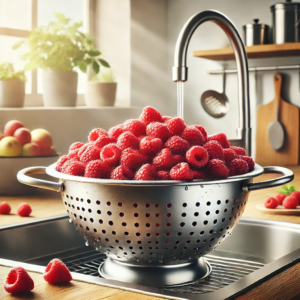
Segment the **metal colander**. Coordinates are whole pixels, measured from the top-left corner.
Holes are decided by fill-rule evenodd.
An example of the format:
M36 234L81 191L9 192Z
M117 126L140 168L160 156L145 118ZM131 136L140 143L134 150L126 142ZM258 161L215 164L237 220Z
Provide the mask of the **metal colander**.
M198 181L189 182L171 181L123 181L85 178L67 175L56 171L54 164L47 168L41 167L28 168L19 172L18 179L22 183L55 190L61 192L63 202L72 223L79 232L86 240L88 245L92 246L98 251L107 255L108 259L100 268L101 274L105 277L138 283L149 284L149 274L158 280L150 279L153 285L181 284L185 282L189 282L205 276L210 273L210 268L201 257L209 252L213 251L232 231L239 220L245 208L250 190L264 188L283 184L292 180L294 174L288 169L276 167L265 167L265 172L284 173L283 177L260 183L252 183L252 178L263 173L263 168L257 165L254 171L240 176L230 177L224 180L202 182ZM25 174L46 173L60 179L59 183L44 181L26 176ZM179 271L189 273L188 280L173 274ZM171 276L164 274L170 272Z

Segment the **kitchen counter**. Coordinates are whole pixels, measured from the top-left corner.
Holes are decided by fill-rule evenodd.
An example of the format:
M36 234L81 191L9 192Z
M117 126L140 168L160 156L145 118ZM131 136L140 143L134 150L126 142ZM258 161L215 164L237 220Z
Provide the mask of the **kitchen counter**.
M40 274L29 272L35 283L34 292L22 297L22 299L75 299L111 299L144 299L146 300L163 299L126 291L120 289L98 286L77 281L65 286L58 286L50 285L45 282ZM66 213L59 193L52 192L30 196L16 197L0 196L0 201L6 201L12 206L12 213L9 215L0 215L0 226L9 224L22 222L36 218L49 217ZM300 263L299 263L276 275L249 291L238 297L239 300L272 299L299 299L300 292L298 292L300 279ZM300 216L288 215L277 215L264 213L256 209L256 205L264 202L265 198L275 194L278 188L272 188L251 192L243 217L287 222L300 223ZM21 202L26 202L31 205L33 211L31 216L26 218L17 216L16 211L17 207ZM300 166L293 166L289 167L295 174L295 179L291 184L295 185L300 191ZM1 266L0 271L0 280L1 284L5 280L10 268ZM275 174L265 174L255 179L255 182L274 178L280 176ZM11 299L10 295L4 292L0 288L0 298L4 300ZM85 293L88 289L89 293Z

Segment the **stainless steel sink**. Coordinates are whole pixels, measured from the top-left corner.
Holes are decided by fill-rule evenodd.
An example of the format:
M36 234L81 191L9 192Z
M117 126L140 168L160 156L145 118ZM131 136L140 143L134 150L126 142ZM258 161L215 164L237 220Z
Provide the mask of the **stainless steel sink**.
M42 219L25 223L0 227L0 265L9 266L23 265L29 271L43 272L45 267L52 258L61 258L73 273L73 278L81 281L118 288L177 299L229 299L234 297L257 284L268 277L295 263L300 258L300 225L280 222L262 221L242 218L234 230L232 237L225 240L223 244L219 246L217 251L211 253L205 257L212 267L212 274L204 280L180 287L157 288L142 286L104 279L98 273L99 266L106 257L102 254L97 253L93 248L84 246L85 241L68 221L66 214L53 218Z

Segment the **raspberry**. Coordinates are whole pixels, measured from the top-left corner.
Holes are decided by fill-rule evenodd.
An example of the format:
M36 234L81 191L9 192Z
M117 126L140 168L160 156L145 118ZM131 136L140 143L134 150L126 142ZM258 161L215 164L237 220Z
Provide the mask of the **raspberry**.
M230 172L228 168L226 166L224 161L222 160L217 159L213 159L208 161L207 168L206 168L209 175L215 178L226 178L228 177Z
M162 122L166 123L168 120L172 119L172 117L168 116L162 116Z
M130 132L123 132L119 137L117 141L117 146L122 150L124 150L128 148L137 149L139 148L139 144L140 142L138 138Z
M88 137L88 139L90 142L95 141L100 137L98 136L105 135L103 136L108 136L108 134L105 129L100 128L96 128L94 129L93 129L90 133Z
M169 172L164 170L160 170L162 171L158 171L157 174L157 178L160 180L172 180L172 179Z
M230 147L230 143L227 138L227 136L223 133L216 133L218 134L214 134L207 137L207 140L210 141L214 140L219 142L223 149L224 148L228 148Z
M139 168L144 162L144 157L138 150L130 149L132 148L128 148L123 151L123 152L120 159L121 165L122 165L130 169L131 170L135 170Z
M105 163L110 166L117 165L119 164L119 161L121 156L122 150L115 144L109 144L105 146L104 146L102 150L101 149L100 157L104 163Z
M174 118L172 118L166 122L167 127L171 136L179 135L183 132L186 127L184 120L178 117Z
M294 196L297 200L299 205L300 205L300 191L295 191L291 193L290 196Z
M68 155L67 155L69 159L74 159L79 161L80 159L80 157L78 155L78 149L74 150L73 150L68 153Z
M114 127L110 128L108 132L110 138L111 137L116 139L125 131L124 126L125 125L122 124L118 125Z
M210 176L206 173L202 171L197 171L193 170L193 179L199 179L206 180L210 179Z
M81 162L74 159L72 159L65 163L63 168L62 171L65 174L76 176L84 176L85 170L85 164Z
M163 122L161 114L160 115L159 111L152 107L148 106L144 108L141 114L139 120L147 126L149 123L154 122Z
M193 171L190 169L188 164L186 163L180 163L176 165L170 170L170 177L174 180L192 180L193 178Z
M214 159L225 160L224 156L224 152L223 149L219 143L220 142L214 141L210 141L205 144L204 143L203 149L204 147L207 151L209 156L209 160Z
M146 164L147 163L152 165L153 161L153 157L148 155L144 155L144 163Z
M204 127L200 125L192 125L192 127L194 127L198 129L202 134L202 135L204 138L205 144L207 141L207 133Z
M166 124L157 122L152 122L147 126L146 131L147 135L152 137L159 138L163 141L165 141L169 138L170 134Z
M64 283L71 282L72 278L71 274L66 265L60 260L56 258L52 260L51 260L47 266L44 272L43 276L46 282L51 283L51 284Z
M290 195L288 196L284 199L282 205L285 207L283 208L289 209L293 209L297 207L298 205L298 199L297 201L296 197Z
M180 155L178 154L179 155L174 155L174 157L176 160L176 164L184 162L186 162L186 160L185 156Z
M85 164L93 160L96 160L100 158L100 152L101 150L97 147L93 145L89 145L80 157L80 161L84 163Z
M32 210L29 204L25 203L22 203L18 206L17 211L18 215L24 217L29 216L31 214Z
M137 137L141 136L146 134L146 127L144 123L143 124L140 120L130 119L132 120L128 120L124 123L124 127L125 131L128 131L135 135Z
M23 293L31 291L34 287L34 283L32 279L25 269L21 267L13 267L15 268L11 269L5 282L4 287L4 288L8 293L13 294Z
M11 212L11 208L9 204L7 202L3 201L0 205L0 214L9 214Z
M62 168L65 162L67 162L69 159L70 158L66 155L62 155L64 156L61 156L58 160L56 164L56 170L60 172L62 172Z
M192 145L197 145L201 146L204 145L205 141L205 140L202 134L197 128L192 126L189 126L185 128L181 135L181 137L187 141Z
M134 175L132 171L126 167L122 165L114 169L111 174L110 179L121 180L132 180L134 177Z
M171 136L173 137L169 138L165 144L165 147L170 149L173 154L180 154L185 155L185 154L189 147L189 143L185 140L182 138L178 136Z
M254 170L255 164L254 160L250 157L249 156L245 156L239 155L238 158L243 160L247 162L249 168L249 172Z
M153 166L155 166L158 171L161 170L170 170L177 162L177 161L174 157L171 152L168 148L165 148L160 151L153 160Z
M228 165L229 165L230 162L234 159L238 157L234 150L230 148L225 148L224 150L223 148L224 158L227 166Z
M237 155L247 156L247 154L245 150L246 149L244 149L240 147L235 146L231 146L229 147L235 151Z
M69 151L77 150L81 148L84 144L80 142L76 142L74 143L69 147Z
M283 201L287 196L287 195L282 193L278 193L273 197L277 200L278 204L278 205L282 205Z
M98 160L94 160L89 162L86 166L84 177L93 178L110 178L111 170L111 168L105 163L99 159Z
M88 146L92 145L92 143L89 143L85 144L79 149L77 154L78 154L79 157L83 154Z
M206 165L208 161L208 154L207 150L200 146L194 146L186 152L186 159L188 163L194 167L199 168L200 168Z
M265 200L264 205L265 207L269 209L275 209L278 205L278 204L277 200L273 197L269 197Z
M140 150L143 155L148 155L153 156L157 154L163 147L163 143L161 139L157 138L149 137L145 136L140 142Z
M109 144L114 143L117 141L115 140L117 139L113 138L107 136L101 135L103 136L99 136L99 138L93 143L97 148L101 149L105 146Z
M230 176L241 175L246 173L250 170L249 169L247 162L241 159L235 159L231 161L228 167L230 171Z
M150 165L151 164L144 164L146 165L142 165L135 175L134 179L137 180L153 180L157 179L157 171L155 167Z

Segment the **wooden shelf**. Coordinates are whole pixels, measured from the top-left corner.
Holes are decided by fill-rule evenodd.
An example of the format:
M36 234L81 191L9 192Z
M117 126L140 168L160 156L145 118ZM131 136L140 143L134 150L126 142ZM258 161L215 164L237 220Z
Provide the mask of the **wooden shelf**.
M249 47L245 47L247 54L248 58L262 58L279 57L296 56L300 55L300 43L287 43L283 44L275 44L257 45ZM220 61L221 60L231 60L235 59L234 53L232 47L225 47L225 48L206 50L197 50L193 52L193 56L197 57Z

